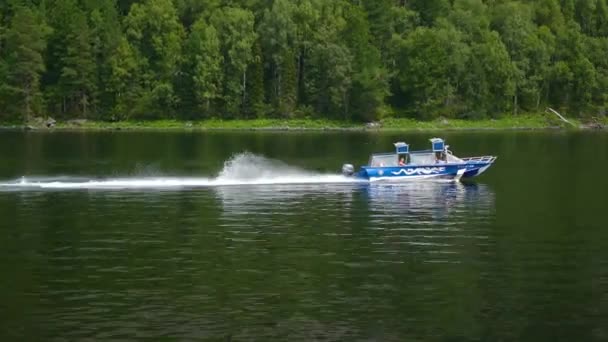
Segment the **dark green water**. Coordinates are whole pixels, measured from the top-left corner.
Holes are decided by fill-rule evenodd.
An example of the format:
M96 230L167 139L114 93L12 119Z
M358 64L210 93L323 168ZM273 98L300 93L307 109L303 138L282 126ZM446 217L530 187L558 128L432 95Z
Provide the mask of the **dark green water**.
M367 185L346 182L336 175L343 162L365 163L370 152L390 150L394 141L406 140L416 148L427 148L429 134L316 133L312 134L242 133L40 133L0 132L0 333L1 341L144 339L154 340L309 341L608 341L608 178L608 135L599 133L443 133L457 156L493 154L500 156L493 168L472 183L410 183L399 185Z

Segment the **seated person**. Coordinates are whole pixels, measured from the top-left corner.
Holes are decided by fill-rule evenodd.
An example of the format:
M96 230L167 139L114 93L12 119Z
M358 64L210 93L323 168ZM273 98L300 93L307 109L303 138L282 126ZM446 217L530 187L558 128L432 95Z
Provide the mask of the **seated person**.
M437 152L435 155L435 163L444 163L446 162L443 153Z
M399 162L399 166L404 166L406 165L405 160L404 158L400 158Z

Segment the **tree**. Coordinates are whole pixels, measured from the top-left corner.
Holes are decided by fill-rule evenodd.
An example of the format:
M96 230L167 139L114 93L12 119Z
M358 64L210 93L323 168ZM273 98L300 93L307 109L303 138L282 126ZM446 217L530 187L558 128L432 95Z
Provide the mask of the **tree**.
M220 41L216 29L211 25L207 24L206 19L200 18L195 22L186 44L186 53L188 57L186 60L186 73L191 79L197 109L201 112L208 116L212 114L212 104L220 98L221 94L222 73L223 57L220 51Z
M462 78L457 81L457 91L456 104L461 109L456 108L457 114L462 117L475 118L482 118L489 114L498 114L506 111L514 94L514 68L507 50L498 33L490 29L490 19L488 8L481 0L456 0L448 18L450 23L462 33L463 43L470 47L470 58L468 58Z
M471 41L477 41L482 40L484 35L489 31L490 19L487 12L487 6L480 0L456 0L454 3L453 9L448 17L450 22L459 30L467 35L467 39Z
M544 27L538 28L534 25L533 19L534 15L533 8L524 4L514 3L498 6L495 10L492 26L499 32L514 65L514 79L515 89L512 108L516 115L521 107L525 110L538 110L543 96L543 89L549 91L546 81L549 74L549 67L554 44L552 32Z
M597 0L596 13L596 20L595 22L596 26L595 30L597 36L608 37L608 2L605 0Z
M167 117L174 113L178 100L175 94L173 83L178 73L180 63L182 42L184 35L184 30L177 17L177 11L170 0L148 0L141 4L137 3L133 4L125 21L127 39L136 52L136 58L141 72L138 76L138 82L141 89L140 100L133 109L132 115L151 118Z
M553 57L556 61L550 76L551 100L555 103L580 115L592 109L592 102L594 89L597 85L595 68L586 55L587 40L576 23L570 22L567 26L556 35L556 49Z
M111 115L113 119L127 119L134 110L134 107L140 102L140 98L144 92L142 88L140 71L142 70L142 63L139 58L137 51L130 44L126 37L122 37L118 44L115 53L108 59L110 74L107 86L108 91L112 96L112 101L114 105Z
M367 16L366 24L368 24L370 33L374 38L373 43L379 50L388 52L392 37L395 32L394 13L395 9L393 0L366 0L362 2L364 10L363 14Z
M608 89L608 59L605 58L605 53L608 49L608 38L603 37L587 38L584 48L585 49L584 54L593 65L596 71L596 82L592 101L595 108L592 108L589 112L596 115L604 115L608 109L608 92L605 90Z
M548 26L551 30L556 31L560 29L564 26L564 17L560 7L559 0L539 0L535 6L535 19L536 25L541 26Z
M365 13L360 7L350 6L346 12L347 25L343 34L346 43L350 52L353 56L353 80L349 98L349 107L354 119L361 121L373 121L380 118L380 110L384 103L385 98L389 95L388 74L382 64L380 51L372 43L373 39L370 33L370 28L368 22L365 17Z
M0 83L0 100L0 106L5 107L4 102L6 95L2 94L3 87L7 87L5 83L7 75L7 69L6 62L4 58L5 38L5 29L3 24L4 18L2 11L0 9ZM8 118L5 118L2 116L7 114L2 112L4 111L0 111L0 120L8 121Z
M208 20L211 14L217 9L221 6L221 0L175 0L174 3L181 21L185 27L189 27L201 18Z
M350 119L349 112L349 91L352 84L352 55L346 46L332 42L323 42L314 47L311 52L312 64L311 69L315 70L311 81L315 83L310 87L315 90L311 98L318 113L326 113L326 115L337 119Z
M296 77L297 81L296 88L296 101L298 105L304 108L309 112L313 104L310 96L314 91L314 87L310 75L314 74L315 69L312 64L312 49L315 43L321 15L321 9L324 3L319 0L302 0L294 9L293 16L293 20L295 24L295 39L294 43L296 63Z
M79 6L76 0L46 0L44 3L49 24L53 27L53 34L49 39L49 53L47 57L48 71L45 77L45 84L49 84L47 92L51 111L57 114L82 115L86 116L90 105L96 101L96 67L92 49L91 38L86 13Z
M23 115L26 102L28 115L46 111L65 119L84 117L95 119L157 119L162 118L199 119L217 116L225 118L253 118L271 115L288 119L300 116L362 121L377 120L390 113L430 120L439 116L468 118L542 112L546 105L583 116L606 113L608 102L608 68L605 56L608 45L608 0L197 0L0 0L0 108L4 114ZM40 32L29 32L25 25L44 26ZM30 20L18 25L14 17Z
M253 60L253 47L257 36L254 30L254 17L252 12L243 9L231 7L226 7L215 12L211 18L211 24L218 30L224 63L224 83L223 96L224 112L227 117L234 117L241 113L247 96L247 70L249 65Z
M97 90L96 83L95 61L93 55L89 30L86 17L82 11L75 11L73 19L69 21L66 38L65 53L60 59L61 69L58 85L64 99L63 112L69 112L74 105L77 113L87 117L89 105L95 101L96 91Z
M420 13L421 18L426 25L431 25L439 18L447 16L449 12L450 8L450 2L447 0L411 0L407 2L412 6L412 8Z
M270 85L269 98L276 112L283 116L290 116L294 110L296 105L297 78L296 77L296 26L294 19L296 7L286 0L277 0L273 3L272 10L265 10L259 29L259 36L265 51L264 55L267 62L267 71L271 80Z
M266 110L264 91L264 74L261 47L258 42L254 47L254 56L253 61L249 64L247 72L247 82L246 86L247 90L244 106L244 113L247 118L259 118L266 115L267 108ZM291 73L295 73L295 68L290 68L293 72ZM289 84L293 84L290 81Z
M40 91L40 79L45 67L42 55L46 48L46 40L51 31L42 18L36 11L24 6L18 6L15 11L5 35L6 43L6 82L2 87L2 93L8 100L11 112L16 113L21 112L23 121L28 121L33 114L39 114L42 110L42 95Z
M458 82L466 71L465 66L470 56L470 49L463 41L463 35L451 25L444 22L441 28L429 28L421 27L416 29L401 46L401 58L398 65L399 71L398 75L401 87L404 92L413 102L416 106L417 115L422 118L431 118L441 115L453 115L458 111L456 93Z
M112 73L110 59L115 54L118 47L123 36L120 23L118 9L113 0L89 0L86 6L90 14L89 19L91 46L92 53L96 64L95 69L95 85L98 101L94 103L98 117L107 119L115 104L113 96L109 88L111 73Z
M577 0L575 6L575 15L576 19L580 26L583 32L588 35L593 35L597 34L596 19L596 6L597 0Z
M507 50L496 31L485 31L479 41L471 43L471 57L467 64L467 71L464 75L459 92L464 105L463 112L470 118L481 118L489 114L493 115L505 113L510 107L515 90L514 78L516 73Z

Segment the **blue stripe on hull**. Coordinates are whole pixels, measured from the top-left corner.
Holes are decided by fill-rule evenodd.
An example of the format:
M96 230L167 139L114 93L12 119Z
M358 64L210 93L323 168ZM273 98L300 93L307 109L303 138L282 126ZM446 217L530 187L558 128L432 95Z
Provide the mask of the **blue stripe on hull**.
M459 170L463 168L463 164L453 164L449 165L420 166L388 167L363 167L357 177L373 180L389 180L412 179L437 178L446 178L450 179L456 177Z
M491 164L492 163L477 163L470 165L472 164L467 165L467 171L464 173L463 178L471 178L477 176L478 176L486 170L488 169Z
M478 173L478 168L470 170L469 170L464 173L463 178L470 178L475 177Z
M400 167L371 167L363 166L359 172L355 174L355 177L374 181L381 180L385 180L390 181L395 180L436 178L451 179L456 177L459 170L465 168L466 170L461 178L472 178L478 176L490 167L492 163L465 163L463 164L439 164L415 166L412 165Z

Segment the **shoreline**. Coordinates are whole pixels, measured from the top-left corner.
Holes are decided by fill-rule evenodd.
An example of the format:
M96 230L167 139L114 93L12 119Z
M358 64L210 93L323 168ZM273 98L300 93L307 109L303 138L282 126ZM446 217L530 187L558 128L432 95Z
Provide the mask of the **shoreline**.
M211 119L199 121L164 120L146 121L130 121L112 122L81 120L57 121L51 119L54 123L47 128L46 119L27 124L0 124L0 130L63 131L229 131L301 132L306 131L314 132L329 131L363 132L444 131L504 131L557 130L584 131L591 130L606 131L608 127L608 117L592 123L584 123L578 120L571 119L572 125L544 116L521 116L519 117L509 117L493 120L481 120L443 119L431 121L421 121L409 119L387 119L372 123L358 123L324 120L302 119L262 119L240 120L223 120Z

